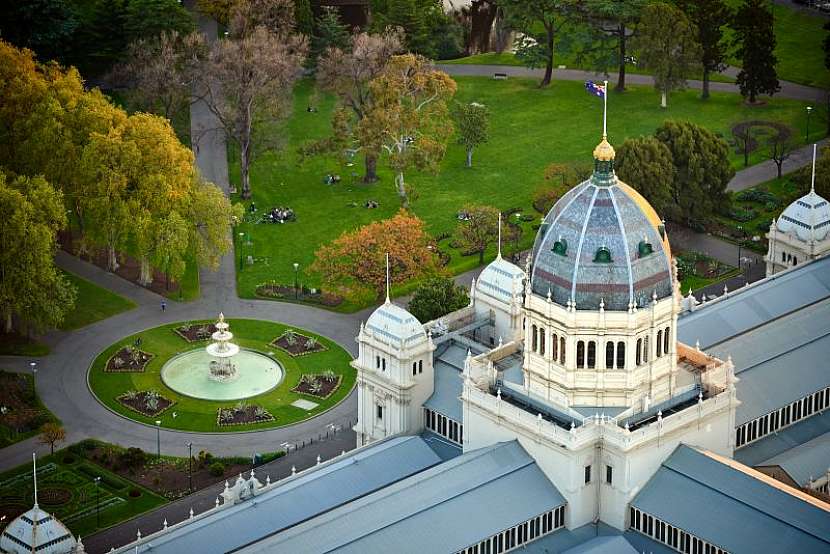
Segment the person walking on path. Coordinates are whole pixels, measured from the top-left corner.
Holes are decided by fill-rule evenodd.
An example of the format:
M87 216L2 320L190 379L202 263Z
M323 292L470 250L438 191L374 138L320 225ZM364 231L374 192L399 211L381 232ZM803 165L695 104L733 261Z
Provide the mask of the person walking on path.
M166 302L167 301L163 300L161 302L161 311L164 312L165 312L166 308Z

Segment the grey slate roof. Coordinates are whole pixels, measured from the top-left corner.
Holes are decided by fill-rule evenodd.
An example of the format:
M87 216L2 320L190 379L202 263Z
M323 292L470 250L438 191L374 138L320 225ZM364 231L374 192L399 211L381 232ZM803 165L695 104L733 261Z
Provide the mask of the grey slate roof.
M434 361L434 392L424 404L424 407L435 411L460 423L463 421L463 415L460 397L463 389L462 373L454 367L442 361Z
M594 538L567 550L562 554L637 554L638 552L622 535L615 536L602 536Z
M647 305L655 292L659 299L671 296L673 290L669 255L657 230L659 220L651 207L629 187L615 180L611 186L598 186L592 178L571 189L554 206L545 218L533 249L532 260L531 286L534 293L544 297L551 291L553 301L563 306L573 298L578 309L597 309L602 300L607 310L627 310L630 302L635 302L640 306ZM611 262L595 261L600 248L609 249ZM564 255L553 251L557 241L567 246ZM640 242L652 249L652 253L640 253Z
M327 552L386 553L391 549L399 553L439 553L454 552L498 532L565 503L564 499L518 442L512 441L470 452L331 511L243 550L247 553L260 552L290 552L294 554Z
M806 486L811 478L816 479L825 475L830 469L830 431L810 441L806 442L756 465L759 466L779 466L797 483L802 486Z
M808 263L800 264L792 269L731 293L728 297L711 305L700 307L694 312L682 314L679 319L678 340L692 346L699 340L701 348L707 349L716 344L768 323L788 313L830 297L830 255Z
M285 480L284 484L253 499L222 510L213 515L176 529L139 548L138 552L152 552L152 554L213 553L227 552L279 530L296 524L318 514L393 483L441 462L439 457L420 437L399 437L383 441L315 469Z
M734 468L688 446L680 445L666 460L633 500L632 505L733 553L758 552L761 544L765 552L830 552L830 512L816 506Z
M830 431L830 409L807 418L767 436L735 451L735 459L747 465L752 466L758 465L764 461L799 445L814 439Z

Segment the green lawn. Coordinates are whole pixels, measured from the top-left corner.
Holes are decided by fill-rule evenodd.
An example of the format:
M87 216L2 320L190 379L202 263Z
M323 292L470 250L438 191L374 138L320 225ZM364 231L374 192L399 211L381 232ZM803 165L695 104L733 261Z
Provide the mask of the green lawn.
M29 373L19 373L0 370L0 405L6 407L6 413L0 414L0 449L39 434L41 426L48 422L61 423L45 406L37 394L33 384L33 376Z
M282 334L288 328L281 324L250 320L230 320L234 339L240 346L267 354L279 361L285 371L285 377L274 390L246 400L251 405L263 406L276 418L275 422L225 427L217 426L217 410L221 407L232 407L236 402L218 402L193 399L179 394L166 387L160 377L160 371L166 361L178 353L207 346L205 342L189 343L173 331L180 323L154 328L126 338L111 346L96 358L90 370L89 383L97 398L111 409L134 420L150 424L159 418L163 427L200 432L235 432L283 426L321 414L341 401L350 393L355 381L355 372L349 364L351 356L331 340L300 329L299 333L317 338L328 350L297 357L292 357L268 343ZM142 391L155 390L177 403L156 417L146 417L121 405L115 398L128 390ZM144 372L122 373L103 372L107 360L125 345L130 344L140 335L142 342L141 349L154 355ZM340 386L327 400L292 392L304 373L321 373L329 368L342 377ZM308 411L289 405L297 399L307 399L319 404L316 408Z
M130 300L96 285L69 272L63 271L64 275L77 288L77 295L74 309L65 318L60 327L63 330L71 330L79 328L128 310L135 308L136 304Z
M38 357L48 355L50 351L49 347L45 344L35 339L27 337L14 333L0 333L0 355L31 356Z
M145 488L121 478L109 471L82 459L68 448L56 452L53 456L46 456L38 459L38 493L40 508L53 514L67 526L73 534L85 537L100 528L106 528L165 504L166 500ZM0 475L0 515L6 515L9 521L18 514L31 508L33 504L32 463L27 463ZM96 526L96 511L100 506L100 527ZM101 476L98 492L93 480L95 476Z
M491 141L475 151L472 169L464 167L464 150L452 142L438 176L410 172L406 179L415 186L419 197L411 204L415 214L424 219L433 236L453 231L457 211L466 203L479 202L505 210L516 208L538 219L530 205L533 192L542 184L543 169L552 162L590 162L592 150L600 138L601 104L598 99L585 93L580 82L555 82L549 89L539 90L533 80L513 79L502 81L476 77L458 78L458 101L481 101L492 108ZM313 262L315 249L346 231L393 214L400 208L389 171L382 168L378 184L364 186L359 180L362 160L353 168L341 167L331 159L315 158L299 167L295 150L300 143L327 135L333 99L323 96L317 103L319 113L306 112L312 86L306 81L298 85L293 116L286 125L287 145L284 151L262 155L250 168L254 199L260 210L282 205L294 208L298 221L281 225L244 223L236 230L237 254L252 255L257 261L251 266L245 265L237 274L239 295L254 298L257 285L273 280L290 285L294 279L293 262L300 263L300 279L305 285L318 286L318 280L303 271ZM667 111L659 107L659 95L650 87L643 86L609 98L609 130L611 141L618 145L627 137L650 134L667 118L687 119L701 123L714 131L727 135L732 124L746 119L762 119L786 122L802 133L807 119L803 103L778 98L763 106L748 108L736 94L714 93L708 101L701 101L694 90L671 94ZM477 256L463 257L443 240L440 246L451 254L449 269L455 274L478 266ZM239 165L233 149L229 149L231 181L238 183ZM526 223L520 248L529 248L535 235L532 224ZM342 174L343 181L334 187L323 184L322 177L330 171ZM380 207L371 211L361 206L370 198L379 201ZM252 245L240 244L238 232L251 233ZM742 165L742 157L734 152L731 159L736 169ZM753 153L752 164L765 159L763 150ZM815 116L811 124L820 129ZM353 201L360 207L347 207Z

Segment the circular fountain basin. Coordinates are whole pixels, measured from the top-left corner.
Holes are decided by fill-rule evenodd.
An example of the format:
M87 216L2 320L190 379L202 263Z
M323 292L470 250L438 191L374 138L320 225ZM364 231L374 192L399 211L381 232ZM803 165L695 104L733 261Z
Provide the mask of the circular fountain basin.
M238 376L231 382L218 382L210 378L209 364L216 359L201 348L177 356L169 360L161 369L161 378L165 385L179 393L193 398L222 401L239 400L262 394L275 388L281 381L284 375L283 367L275 360L265 355L248 350L241 350L232 359L237 368Z

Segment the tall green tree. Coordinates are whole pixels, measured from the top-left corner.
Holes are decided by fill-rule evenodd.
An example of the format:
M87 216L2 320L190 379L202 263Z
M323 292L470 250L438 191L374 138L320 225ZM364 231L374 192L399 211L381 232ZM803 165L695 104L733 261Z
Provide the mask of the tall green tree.
M726 68L726 59L728 52L728 46L724 32L731 21L733 16L730 7L722 0L682 0L678 3L690 20L696 27L698 32L697 39L701 47L701 63L703 70L702 98L709 98L710 79L712 73L718 73Z
M627 139L617 148L615 162L615 170L620 179L637 190L654 208L660 214L665 214L673 201L672 192L674 168L671 152L668 147L653 136L642 136L642 137Z
M310 56L310 61L315 62L327 49L332 48L343 50L347 49L350 45L351 39L348 26L341 22L338 9L334 7L324 7L320 16L316 21L315 30L312 40Z
M736 49L736 56L741 62L741 70L736 79L742 95L750 104L755 103L758 95L764 94L771 95L780 90L776 69L777 59L774 52L776 45L773 23L773 17L765 0L746 0L738 9L732 21L734 32L733 44Z
M461 209L469 217L464 221L459 221L455 230L455 238L464 252L470 254L477 253L479 258L479 264L483 263L486 249L498 240L498 225L499 211L492 206L478 205L468 205Z
M671 153L674 167L673 180L671 191L673 200L669 215L676 221L687 223L707 220L714 212L723 212L729 205L729 197L726 191L729 182L735 173L729 159L729 148L726 142L707 129L691 122L668 120L656 130L655 137L666 146Z
M408 309L413 316L423 323L437 319L465 307L469 304L469 297L466 289L456 284L451 278L441 277L434 277L426 280L416 289L408 305Z
M7 333L17 330L24 332L41 332L60 324L68 311L73 308L76 292L72 286L55 266L53 258L56 250L56 232L67 224L61 195L42 177L29 178L21 176L11 180L0 170L0 313L3 319L3 329Z
M635 39L635 49L638 54L638 63L653 73L654 87L661 93L661 107L666 108L668 94L673 90L684 88L690 75L700 68L701 48L697 41L697 30L679 8L662 2L658 2L649 5L644 9L638 29L638 35Z
M294 0L294 12L295 28L297 33L310 37L313 35L314 27L314 17L310 0Z
M830 72L830 20L823 27L824 30L828 32L823 41L824 61L825 68ZM827 114L826 120L827 130L827 134L830 135L830 87L829 87L826 95L827 107Z
M509 24L522 34L516 40L517 55L528 66L532 68L540 66L545 66L545 73L539 87L546 87L551 83L554 60L554 43L557 32L566 21L566 15L576 4L576 0L496 0L497 4L501 7ZM539 28L543 32L536 32Z
M489 137L489 123L490 113L486 105L475 102L469 103L455 103L452 114L457 130L457 142L466 148L466 167L472 167L472 157L474 148L487 142Z
M17 2L9 2L0 14L0 36L15 45L33 50L41 61L57 60L62 61L64 52L68 49L72 35L78 25L78 21L70 3L65 0L29 0Z
M124 27L127 34L127 41L130 42L141 39L155 39L163 32L174 32L184 36L195 30L195 23L189 11L177 0L128 0L124 23Z

